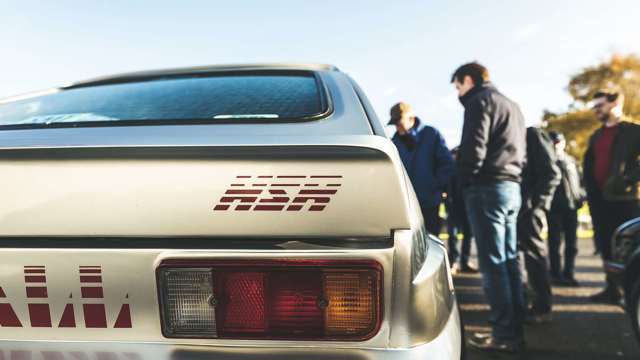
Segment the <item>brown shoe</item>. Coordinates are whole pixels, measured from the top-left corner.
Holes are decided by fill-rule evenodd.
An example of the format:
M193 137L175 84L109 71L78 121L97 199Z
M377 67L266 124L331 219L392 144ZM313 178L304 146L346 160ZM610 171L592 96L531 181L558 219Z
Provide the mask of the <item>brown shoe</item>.
M456 275L462 272L460 266L456 263L452 265L450 271L451 269L451 274L455 276Z
M475 274L479 272L477 268L474 266L468 263L464 264L463 263L460 267L460 272L463 273L471 274Z

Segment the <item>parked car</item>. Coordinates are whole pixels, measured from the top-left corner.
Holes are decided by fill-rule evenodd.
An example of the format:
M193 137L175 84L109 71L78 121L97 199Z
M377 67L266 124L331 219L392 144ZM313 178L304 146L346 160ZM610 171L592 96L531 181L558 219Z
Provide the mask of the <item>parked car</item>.
M618 228L614 234L612 246L612 259L606 262L605 266L608 274L618 286L620 291L624 293L624 303L638 341L640 341L640 218L636 218L625 223Z
M27 352L25 356L52 359L108 358L113 359L460 359L463 353L462 328L445 250L441 242L426 233L416 198L398 155L362 90L345 74L327 65L249 65L221 66L139 72L100 78L0 101L0 311L0 349L6 354Z

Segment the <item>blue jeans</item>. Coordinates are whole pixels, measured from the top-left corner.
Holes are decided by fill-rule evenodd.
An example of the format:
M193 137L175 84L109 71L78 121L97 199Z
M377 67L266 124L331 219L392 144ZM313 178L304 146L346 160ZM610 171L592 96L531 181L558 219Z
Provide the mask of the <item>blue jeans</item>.
M514 182L504 181L498 181L491 184L473 185L464 190L464 195L466 207L472 231L475 237L480 271L482 275L484 291L490 307L490 320L493 337L501 341L520 341L524 336L523 326L525 314L525 305L523 291L522 278L518 261L517 238L517 218L521 202L520 185Z

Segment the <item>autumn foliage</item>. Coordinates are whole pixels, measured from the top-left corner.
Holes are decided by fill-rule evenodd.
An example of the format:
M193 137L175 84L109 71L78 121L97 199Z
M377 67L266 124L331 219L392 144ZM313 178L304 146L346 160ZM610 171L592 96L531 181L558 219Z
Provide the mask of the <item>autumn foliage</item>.
M627 117L632 121L640 120L640 58L636 55L614 55L609 60L595 66L588 67L571 77L568 87L568 91L574 100L568 112L559 114L547 112L543 115L548 131L561 131L567 139L569 145L567 150L581 160L587 147L589 136L601 125L589 109L589 104L595 92L602 88L609 88L613 87L621 89L626 97L624 110Z

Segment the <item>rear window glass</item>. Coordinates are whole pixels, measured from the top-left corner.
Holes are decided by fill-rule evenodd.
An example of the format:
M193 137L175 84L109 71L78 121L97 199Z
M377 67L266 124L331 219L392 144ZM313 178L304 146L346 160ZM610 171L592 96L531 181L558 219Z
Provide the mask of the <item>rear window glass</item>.
M166 123L265 122L290 121L310 119L320 116L328 111L327 103L319 81L312 73L294 74L229 74L209 76L147 79L142 81L100 84L69 88L47 95L0 103L0 127L24 127L112 125Z

